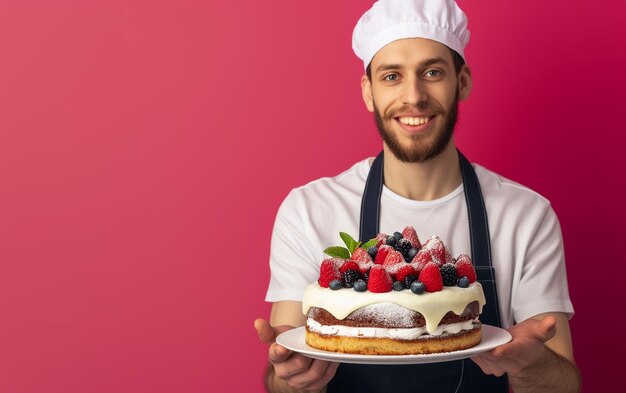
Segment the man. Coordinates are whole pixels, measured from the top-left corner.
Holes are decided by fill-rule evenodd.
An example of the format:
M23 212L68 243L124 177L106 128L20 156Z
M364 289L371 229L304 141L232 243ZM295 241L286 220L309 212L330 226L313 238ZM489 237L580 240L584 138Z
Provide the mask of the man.
M477 177L479 186L468 180L462 167L463 158L455 147L453 133L459 100L465 100L471 91L472 78L462 52L469 39L465 16L453 0L380 0L361 18L354 31L352 48L364 62L366 72L361 81L363 99L368 110L374 113L383 142L383 154L376 160L363 160L337 177L320 179L291 191L278 212L272 240L271 260L272 276L266 300L273 302L270 322L258 318L255 323L260 339L270 344L266 387L273 392L327 391L423 391L508 391L509 386L516 392L577 392L580 387L580 377L574 362L568 319L574 313L568 294L560 228L549 202L534 192L477 165L467 165ZM422 236L439 235L451 248L454 255L473 249L474 219L469 219L469 194L476 191L489 222L484 246L475 248L487 251L489 268L496 272L492 298L488 294L488 303L500 305L483 315L495 324L507 328L513 337L511 342L466 361L407 366L352 366L312 359L290 351L274 342L276 335L306 323L300 304L304 287L317 279L324 248L335 243L339 230L356 234L366 221L389 233L412 224ZM380 218L360 209L365 186L373 175L374 167L381 169L384 186L379 196Z

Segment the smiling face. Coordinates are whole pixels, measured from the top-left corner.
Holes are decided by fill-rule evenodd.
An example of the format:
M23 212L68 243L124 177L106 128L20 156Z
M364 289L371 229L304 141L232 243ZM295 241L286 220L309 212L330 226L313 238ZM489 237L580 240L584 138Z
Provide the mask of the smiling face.
M452 54L449 48L435 41L419 38L395 40L378 51L370 63L371 79L366 76L362 77L362 91L364 100L368 109L375 114L379 131L385 143L396 157L403 162L423 162L440 154L450 143L456 121L458 101L466 98L471 90L471 76L467 67L463 66L457 74L455 70Z

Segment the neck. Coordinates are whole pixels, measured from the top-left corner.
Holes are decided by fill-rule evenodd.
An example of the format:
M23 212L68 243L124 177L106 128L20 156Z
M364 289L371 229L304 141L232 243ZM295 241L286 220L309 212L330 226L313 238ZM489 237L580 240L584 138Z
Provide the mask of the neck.
M395 193L409 199L423 201L427 201L437 199L447 195L458 187L462 182L462 178L457 151L452 139L445 150L439 155L425 162L415 163L407 163L399 161L388 148L384 145L384 180L385 186Z

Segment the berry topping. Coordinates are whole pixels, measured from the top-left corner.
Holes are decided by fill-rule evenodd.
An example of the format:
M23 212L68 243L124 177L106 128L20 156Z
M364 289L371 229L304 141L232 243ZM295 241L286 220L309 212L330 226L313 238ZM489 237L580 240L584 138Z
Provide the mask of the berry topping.
M392 281L391 277L384 267L376 265L371 268L369 274L369 278L367 286L368 290L375 293L379 293L388 292L392 290Z
M391 274L395 274L399 268L407 265L404 260L404 258L401 253L395 250L390 250L385 259L383 265L387 271Z
M423 249L420 249L412 260L411 262L414 263L420 263L424 265L429 262L433 261L430 251L425 248L421 248Z
M457 286L457 272L454 264L450 263L445 263L440 269L444 287L445 286Z
M396 239L393 235L389 235L386 240L386 242L385 244L389 246L394 247L398 239Z
M359 264L356 262L351 260L347 260L349 261L344 262L339 269L340 273L343 274L348 270L359 270Z
M416 248L421 248L421 244L415 230L412 226L407 226L402 232L403 237L411 242L412 246Z
M394 281L393 284L393 289L396 291L402 291L404 288L404 284L402 282L398 281Z
M427 292L435 292L439 291L443 289L443 283L442 278L439 267L433 262L428 262L424 267L420 273L418 279L420 281L424 284Z
M358 247L353 252L350 259L356 262L372 262L372 258L371 257L365 249Z
M383 264L386 258L388 253L394 249L390 246L386 245L383 245L379 247L376 257L374 261L375 264Z
M367 285L365 281L361 280L357 280L354 284L353 289L357 292L365 292L367 289Z
M358 279L359 280L361 277L361 273L357 270L347 270L343 275L343 286L347 288L352 288Z
M341 280L341 275L337 266L333 259L327 259L322 262L320 269L320 274L318 282L321 287L328 288L331 281L336 280Z
M335 279L331 281L329 285L330 289L335 290L341 289L343 286L341 281L337 279Z
M410 275L417 275L414 268L410 265L408 264L404 264L403 266L398 269L395 275L395 278L397 281L404 282L406 277Z
M382 245L386 244L386 242L388 235L384 233L380 233L376 236L376 240L377 242L376 247L380 247Z
M460 254L455 264L458 276L466 276L470 283L476 282L476 273L471 261L470 257L464 254Z
M405 259L407 258L409 250L413 247L412 246L409 240L405 239L399 239L394 247L396 251L400 252Z
M414 282L418 279L418 275L416 274L410 274L406 276L404 280L404 285L406 288L410 288L413 282Z
M374 260L378 251L378 247L377 246L373 246L369 248L368 249L367 251L368 253L372 259L373 260Z
M414 259L417 254L419 250L415 247L411 247L408 252L405 258L405 261L410 262Z
M402 233L398 232L394 232L393 236L396 240L397 241L403 238L403 237Z
M462 276L464 277L459 278L457 285L462 288L466 288L470 285L469 280L466 276Z
M443 265L446 261L446 250L444 245L441 239L437 236L432 236L427 242L422 249L428 250L430 253L434 262L439 266Z
M411 283L410 289L411 291L416 294L423 294L425 291L426 289L425 284L419 281L415 281Z

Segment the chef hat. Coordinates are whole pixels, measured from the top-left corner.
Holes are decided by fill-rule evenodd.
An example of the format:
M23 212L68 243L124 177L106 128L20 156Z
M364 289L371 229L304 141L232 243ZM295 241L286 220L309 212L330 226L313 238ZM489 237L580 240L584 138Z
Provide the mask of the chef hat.
M463 51L470 37L470 33L467 29L467 19L464 13L453 0L379 0L360 18L353 32L352 45L354 52L364 63L366 69L376 53L382 48L395 40L407 38L427 38L441 43L449 47L465 59Z

